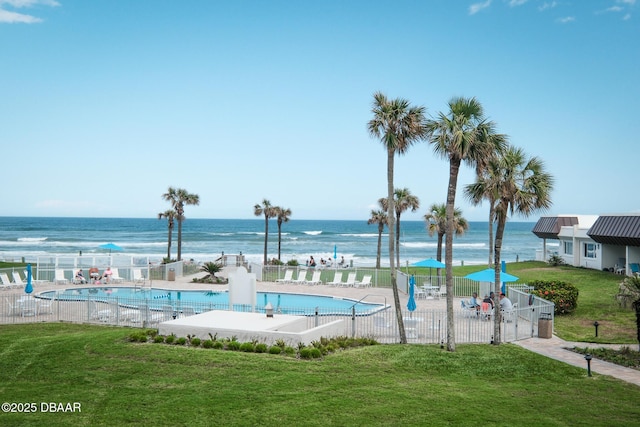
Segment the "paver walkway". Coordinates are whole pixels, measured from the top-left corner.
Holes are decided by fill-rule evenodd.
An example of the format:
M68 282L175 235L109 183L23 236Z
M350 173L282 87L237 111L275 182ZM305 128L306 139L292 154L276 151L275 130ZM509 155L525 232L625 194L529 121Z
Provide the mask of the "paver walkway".
M595 343L573 342L567 342L553 335L551 339L539 338L536 337L518 341L515 344L529 350L553 359L575 366L587 369L587 362L582 354L576 353L566 349L575 347L586 348L584 347L595 348L609 347L607 345ZM640 387L640 371L635 369L627 368L618 365L593 358L591 361L591 372L611 376L636 385Z

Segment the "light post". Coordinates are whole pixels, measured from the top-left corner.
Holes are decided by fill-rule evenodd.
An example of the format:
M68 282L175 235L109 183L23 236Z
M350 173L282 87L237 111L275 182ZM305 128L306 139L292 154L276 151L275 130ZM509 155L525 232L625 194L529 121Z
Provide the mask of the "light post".
M588 353L585 356L585 360L587 361L587 365L588 375L590 377L592 376L591 371L591 365L592 355Z
M596 320L593 324L595 328L595 337L598 337L598 330L599 322L597 321Z

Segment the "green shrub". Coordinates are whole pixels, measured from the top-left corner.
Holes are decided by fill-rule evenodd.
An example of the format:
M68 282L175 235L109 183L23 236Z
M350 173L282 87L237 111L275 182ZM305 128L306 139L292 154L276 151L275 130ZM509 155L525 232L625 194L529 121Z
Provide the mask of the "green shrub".
M272 354L278 354L282 353L283 349L279 346L278 345L274 345L269 348L269 353Z
M176 336L173 334L166 336L165 341L165 343L170 344L172 344L175 340Z
M249 342L245 342L240 345L240 351L247 352L254 352L254 347L253 343Z
M552 302L555 304L554 313L557 315L566 314L570 314L576 309L577 305L579 291L574 285L561 281L533 281L528 283L535 288L531 293L531 294Z
M181 337L177 339L175 343L177 345L185 345L187 342L187 338L185 337Z
M224 349L224 343L220 341L212 341L212 347L215 349Z
M295 259L290 259L292 260L288 260L286 264L288 266L298 266L299 264L297 260Z
M131 342L146 342L148 341L148 337L145 331L137 331L132 333L128 336L128 340Z
M260 343L255 346L255 352L258 353L266 353L267 351L267 345L263 343Z
M199 347L201 343L201 339L196 337L193 337L190 342L191 346L195 347Z
M548 264L551 266L559 266L564 265L566 264L563 258L560 256L556 254L554 254L550 256L548 260Z
M227 344L227 349L232 351L236 351L240 350L241 344L237 341L233 340L235 341L229 341Z
M296 354L296 350L293 347L289 346L285 346L284 351L284 353L290 356L292 356Z
M309 347L299 348L299 354L301 358L306 359L311 359L312 357L312 348Z
M153 342L156 343L164 343L165 337L161 335L157 335L153 338Z
M211 340L206 340L202 342L202 347L205 348L209 349L214 347L214 342Z
M310 349L311 357L315 359L316 358L321 358L323 354L322 353L321 349L315 347Z

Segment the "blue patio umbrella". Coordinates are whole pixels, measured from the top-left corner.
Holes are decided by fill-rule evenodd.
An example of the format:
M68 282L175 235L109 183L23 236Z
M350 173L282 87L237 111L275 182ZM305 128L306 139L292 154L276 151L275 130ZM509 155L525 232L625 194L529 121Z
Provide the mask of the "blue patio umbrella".
M112 251L123 251L123 248L113 243L107 243L99 246L99 248L107 250L109 250L110 255Z
M334 245L334 260L338 259L337 258L337 245Z
M441 269L446 267L447 266L443 263L437 260L432 258L427 258L429 259L422 260L412 264L410 265L417 267L429 267L429 272L430 280L431 282L432 268L436 268Z
M407 309L411 312L415 311L417 307L416 304L414 296L415 280L414 276L412 275L409 280L409 297L407 305Z
M30 295L33 291L32 282L32 269L31 264L27 264L27 281L25 287L25 293Z
M494 283L495 279L495 269L489 268L484 270L468 274L469 275L464 276L465 278L476 281ZM509 274L505 272L501 272L500 276L501 282L513 282L519 280L519 278L515 276Z

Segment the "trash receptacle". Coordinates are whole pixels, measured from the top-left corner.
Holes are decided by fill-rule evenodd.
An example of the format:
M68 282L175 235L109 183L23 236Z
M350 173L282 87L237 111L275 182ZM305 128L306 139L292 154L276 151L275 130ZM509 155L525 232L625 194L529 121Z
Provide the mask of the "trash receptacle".
M552 318L551 313L541 313L538 324L538 338L546 338L548 339L552 337Z
M175 281L175 270L174 268L170 268L168 272L168 275L167 280L170 281Z

